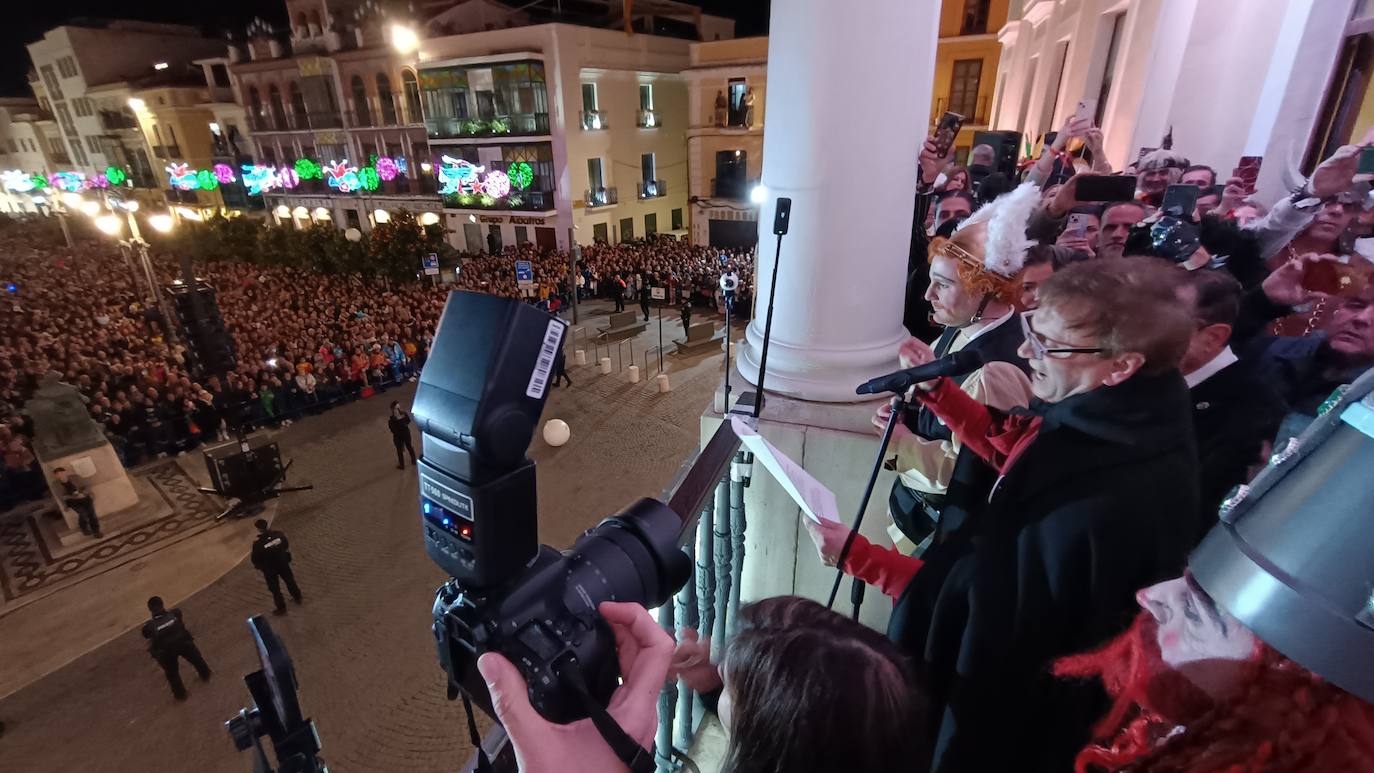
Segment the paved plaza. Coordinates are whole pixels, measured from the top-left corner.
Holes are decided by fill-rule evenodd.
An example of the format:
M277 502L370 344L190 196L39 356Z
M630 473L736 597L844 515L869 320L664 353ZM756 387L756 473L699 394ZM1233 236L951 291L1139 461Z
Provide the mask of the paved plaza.
M313 483L316 489L279 499L274 526L288 533L305 604L270 620L294 658L305 712L317 721L326 759L334 771L444 771L456 769L470 754L460 703L448 703L430 632L432 593L446 576L423 553L416 510L415 470L397 471L385 423L388 402L397 398L407 405L415 389L409 385L302 421L276 435L285 456L295 459L290 481ZM190 699L177 704L136 629L126 632L1 700L0 769L19 771L250 771L251 759L235 751L222 723L250 701L241 677L258 666L245 618L271 611L271 601L260 575L245 561L179 604L215 676L203 684L184 666ZM578 533L639 496L660 494L699 441L698 418L721 377L721 355L715 350L686 359L669 358L674 391L659 396L651 378L632 385L624 373L601 376L594 367L569 367L574 387L554 389L543 418L564 418L573 429L570 443L553 449L536 437L530 455L538 462L541 540L556 546L568 546ZM0 637L23 637L29 645L59 647L72 633L28 620L21 626L0 615ZM636 357L658 337L653 324L636 343ZM131 582L128 602L143 603L146 591ZM665 322L665 338L681 336L679 322ZM62 592L79 604L80 584ZM154 553L145 563L156 564L162 554Z

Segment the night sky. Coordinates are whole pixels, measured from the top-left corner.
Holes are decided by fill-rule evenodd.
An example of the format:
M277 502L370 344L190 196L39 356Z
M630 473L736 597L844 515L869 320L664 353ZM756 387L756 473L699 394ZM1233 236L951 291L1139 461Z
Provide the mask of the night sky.
M26 45L39 39L48 30L79 17L113 17L196 25L215 35L228 30L241 31L255 17L261 16L274 23L284 23L285 3L281 0L234 0L226 3L190 2L183 0L124 0L120 2L84 0L66 0L60 3L24 2L24 12L7 14L4 25L0 25L0 96L32 96L25 78L30 65ZM716 15L736 16L738 36L761 35L767 32L768 0L697 0L693 3Z

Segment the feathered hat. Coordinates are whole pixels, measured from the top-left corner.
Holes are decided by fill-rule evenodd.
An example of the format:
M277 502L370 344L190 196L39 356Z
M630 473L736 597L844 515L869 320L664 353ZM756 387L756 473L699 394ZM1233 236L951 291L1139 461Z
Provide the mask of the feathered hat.
M1019 291L1018 277L1024 265L1027 250L1037 242L1026 237L1026 226L1031 216L1040 203L1040 189L1034 183L1023 183L1018 187L986 204L960 224L953 238L937 238L930 244L929 257L944 256L956 261L959 267L959 279L967 289L996 297L1006 302L1014 301Z

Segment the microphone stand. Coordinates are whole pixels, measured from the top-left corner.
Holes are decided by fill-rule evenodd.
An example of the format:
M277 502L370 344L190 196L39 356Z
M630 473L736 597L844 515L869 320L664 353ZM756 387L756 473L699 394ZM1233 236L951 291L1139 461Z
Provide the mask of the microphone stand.
M896 423L901 421L909 404L904 390L897 395L893 409L884 431L878 452L851 528L836 562L836 574L827 603L827 609L833 607L844 573L844 566L860 528L893 434ZM864 582L856 577L851 588L852 618L858 620L866 586Z

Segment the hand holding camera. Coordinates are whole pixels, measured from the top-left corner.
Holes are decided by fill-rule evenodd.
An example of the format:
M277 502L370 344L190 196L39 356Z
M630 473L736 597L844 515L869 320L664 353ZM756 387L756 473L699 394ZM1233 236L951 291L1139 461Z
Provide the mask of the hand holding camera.
M681 679L689 689L702 694L709 693L721 688L723 684L718 667L711 661L711 645L709 640L701 640L697 631L691 627L679 631L680 638L672 657L668 675L670 679Z
M548 721L531 705L527 684L519 669L500 653L488 652L479 657L478 667L490 693L495 713L511 740L521 771L560 771L564 773L601 773L630 770L611 749L590 718L563 725ZM655 705L674 655L674 642L641 605L632 603L603 602L597 608L614 633L623 682L614 692L606 710L633 740L645 748L651 748L657 720Z

